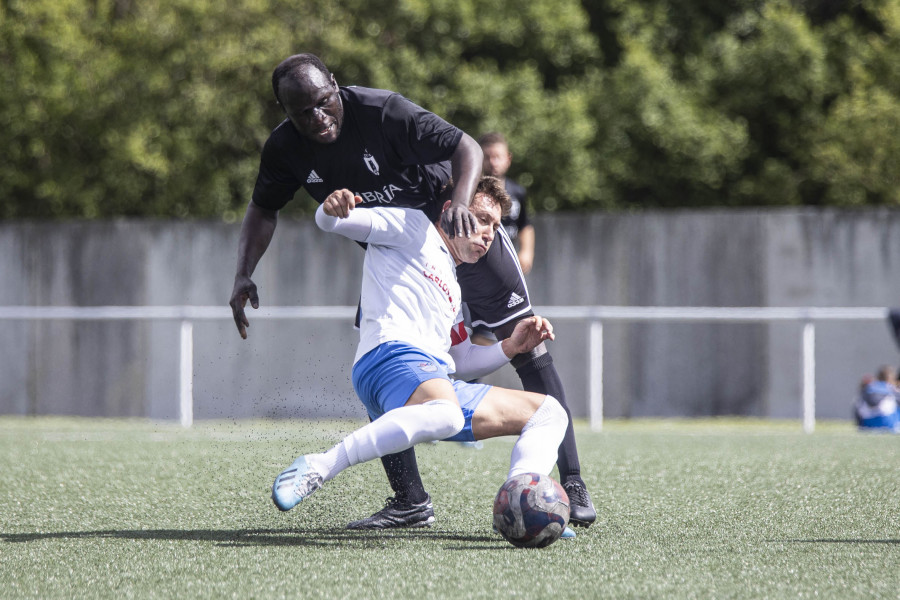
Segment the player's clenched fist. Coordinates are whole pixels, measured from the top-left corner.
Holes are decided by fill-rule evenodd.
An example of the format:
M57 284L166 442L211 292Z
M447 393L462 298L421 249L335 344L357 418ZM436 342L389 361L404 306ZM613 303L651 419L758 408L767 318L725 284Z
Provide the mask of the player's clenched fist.
M357 203L361 202L361 197L355 195L350 191L346 189L341 189L333 192L323 201L323 209L326 215L339 218L346 218Z

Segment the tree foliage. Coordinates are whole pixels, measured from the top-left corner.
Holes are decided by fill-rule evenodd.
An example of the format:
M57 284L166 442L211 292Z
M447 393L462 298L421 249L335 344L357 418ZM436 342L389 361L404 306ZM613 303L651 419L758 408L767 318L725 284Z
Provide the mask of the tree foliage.
M134 216L239 218L252 190L262 143L282 116L270 89L270 71L284 56L304 50L319 54L341 82L394 89L476 136L491 129L507 134L514 157L513 176L529 187L534 210L631 209L645 207L794 205L900 205L896 176L900 153L900 0L553 0L509 4L486 0L231 0L0 0L0 219Z

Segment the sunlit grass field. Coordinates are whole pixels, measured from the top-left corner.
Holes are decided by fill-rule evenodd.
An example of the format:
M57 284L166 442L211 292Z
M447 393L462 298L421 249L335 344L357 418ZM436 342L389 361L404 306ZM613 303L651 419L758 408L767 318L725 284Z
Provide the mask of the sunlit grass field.
M174 424L141 421L0 417L0 598L789 598L898 598L900 587L900 437L858 434L849 423L819 423L814 435L803 434L799 423L734 420L674 421L607 421L601 433L577 427L583 472L601 516L593 527L543 550L517 550L491 532L491 502L505 475L513 439L490 440L479 450L448 442L417 448L422 475L434 500L437 522L432 528L372 533L348 532L342 526L379 508L390 491L379 462L353 467L289 513L280 513L268 499L272 480L296 455L329 447L361 423L288 421L202 422L187 431Z

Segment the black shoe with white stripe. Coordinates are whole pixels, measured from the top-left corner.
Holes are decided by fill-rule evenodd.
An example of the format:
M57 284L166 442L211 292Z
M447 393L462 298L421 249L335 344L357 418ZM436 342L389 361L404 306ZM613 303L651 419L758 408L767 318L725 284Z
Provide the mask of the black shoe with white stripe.
M431 525L435 520L432 502L429 495L422 503L414 503L393 497L387 498L385 507L371 516L348 524L346 529L360 530L383 529L413 527L426 527Z

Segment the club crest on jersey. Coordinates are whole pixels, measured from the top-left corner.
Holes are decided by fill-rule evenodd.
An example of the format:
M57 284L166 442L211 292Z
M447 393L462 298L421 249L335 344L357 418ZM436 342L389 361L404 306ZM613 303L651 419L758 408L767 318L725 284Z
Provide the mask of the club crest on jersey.
M363 157L366 166L370 172L377 176L380 174L379 170L379 166L377 162L373 156L365 150Z

